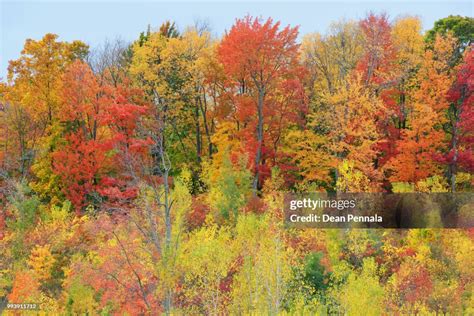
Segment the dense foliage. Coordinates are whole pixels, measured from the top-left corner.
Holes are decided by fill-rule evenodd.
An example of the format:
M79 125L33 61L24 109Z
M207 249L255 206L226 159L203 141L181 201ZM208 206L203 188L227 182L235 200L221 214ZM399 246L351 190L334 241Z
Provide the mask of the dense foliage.
M39 40L27 40L19 58L10 62L7 80L0 84L0 302L39 302L45 315L248 314L319 314L336 313L353 315L410 314L474 314L474 231L457 229L369 230L335 230L289 229L283 225L283 195L288 192L471 192L474 184L473 18L453 16L437 21L424 37L419 18L408 16L391 21L386 15L369 14L361 21L343 21L332 24L326 34L306 34L298 43L298 28L250 16L238 20L221 39L213 38L205 24L180 31L169 21L156 30L144 31L132 45L116 40L93 50L80 41L62 42L52 33Z

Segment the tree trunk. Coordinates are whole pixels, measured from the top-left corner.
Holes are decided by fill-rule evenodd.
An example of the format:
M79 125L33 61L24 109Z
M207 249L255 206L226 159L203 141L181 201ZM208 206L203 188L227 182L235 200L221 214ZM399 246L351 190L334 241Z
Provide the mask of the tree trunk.
M165 244L163 256L164 260L169 260L168 256L170 256L172 227L171 222L171 214L170 189L168 180L170 167L164 147L163 133L160 138L160 154L162 169L163 184L164 192L163 203L165 218ZM171 311L172 301L172 292L168 285L165 289L164 307L166 315L170 315ZM165 264L166 269L168 269L168 264ZM164 133L164 129L160 132ZM168 274L172 271L167 271Z
M202 114L203 120L204 129L207 141L208 141L208 159L212 158L213 147L211 139L212 124L212 120L211 119L211 124L210 128L207 119L207 107L206 96L204 92L202 98L199 98L199 102L200 108Z
M195 112L196 134L196 151L197 159L198 163L201 162L202 147L202 138L200 129L199 116L199 104L197 99L196 97Z
M459 102L459 106L457 109L454 105L453 111L452 126L452 134L451 151L454 151L454 155L452 160L449 166L449 178L451 186L451 191L454 193L456 190L456 178L457 170L458 148L458 142L459 132L457 128L458 123L461 115L462 109L462 105L464 102L466 95L466 88L465 86L461 88L461 96Z
M456 127L454 127L453 133L452 150L454 150L454 154L452 162L451 161L449 169L450 174L451 190L453 194L456 190L456 183L457 163L458 154L457 145L457 134Z
M253 183L253 194L256 195L259 187L259 179L260 173L259 169L262 156L263 138L263 108L265 92L263 86L258 89L258 97L257 110L258 114L257 135L257 140L258 144L255 159L255 169L256 167L255 177Z

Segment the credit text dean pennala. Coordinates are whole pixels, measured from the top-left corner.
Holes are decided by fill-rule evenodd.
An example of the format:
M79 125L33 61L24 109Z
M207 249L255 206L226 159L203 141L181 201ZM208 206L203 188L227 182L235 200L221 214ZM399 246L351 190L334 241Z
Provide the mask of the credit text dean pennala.
M303 216L295 214L290 215L290 221L294 223L320 223L318 222L327 223L337 223L341 222L354 223L380 223L383 221L382 216L376 214L369 216L359 216L351 214L341 215L333 215L323 214L321 215L311 214Z

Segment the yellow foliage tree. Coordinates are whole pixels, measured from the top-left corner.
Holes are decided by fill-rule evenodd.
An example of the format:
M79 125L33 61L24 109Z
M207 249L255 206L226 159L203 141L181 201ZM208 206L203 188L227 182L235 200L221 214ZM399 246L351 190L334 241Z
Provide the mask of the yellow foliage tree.
M342 287L333 294L337 299L343 312L349 315L380 315L384 313L384 288L380 283L377 274L377 266L373 258L368 258L363 261L362 269L360 272L352 271L349 275L347 280L342 286Z
M41 281L45 281L51 277L51 270L55 262L55 260L50 250L50 246L48 245L42 246L38 245L32 250L29 258L28 263L31 268L35 273L37 280Z
M184 292L186 299L192 302L199 300L201 309L191 309L187 313L203 313L209 315L213 315L226 314L226 308L225 303L228 299L227 294L222 292L221 287L224 282L235 265L237 256L235 249L232 245L232 237L228 228L224 227L219 227L215 224L209 222L207 226L191 233L183 244L179 256L179 264L181 271L183 271L185 287Z

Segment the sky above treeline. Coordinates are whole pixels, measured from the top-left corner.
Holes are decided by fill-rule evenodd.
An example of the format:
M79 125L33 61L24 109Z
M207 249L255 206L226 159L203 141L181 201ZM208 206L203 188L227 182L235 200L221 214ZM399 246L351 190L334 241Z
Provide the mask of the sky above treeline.
M157 27L166 20L175 21L179 29L183 30L186 26L193 25L195 21L206 21L215 36L219 36L231 27L235 20L248 14L255 16L270 17L293 26L299 25L301 34L316 32L324 33L331 22L343 19L358 19L364 17L370 10L377 13L386 12L392 19L402 15L415 15L421 18L424 29L430 29L436 20L451 15L473 16L473 1L467 1L355 1L206 1L100 1L64 1L60 2L40 1L10 1L0 0L0 18L1 36L0 45L1 59L0 78L6 78L8 61L18 58L26 38L39 39L46 33L54 33L59 35L61 40L71 41L76 39L84 41L93 48L108 40L119 38L125 41L132 41L137 38L139 33L147 29L147 26Z

